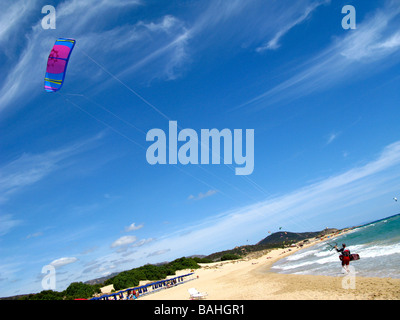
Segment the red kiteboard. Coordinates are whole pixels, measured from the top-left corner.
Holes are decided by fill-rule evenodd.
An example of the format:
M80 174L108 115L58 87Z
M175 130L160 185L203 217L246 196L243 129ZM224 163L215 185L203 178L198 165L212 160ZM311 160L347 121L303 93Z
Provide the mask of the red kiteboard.
M350 257L350 261L352 261L359 260L360 258L358 254L351 254ZM340 255L339 258L341 261L343 257L343 255Z

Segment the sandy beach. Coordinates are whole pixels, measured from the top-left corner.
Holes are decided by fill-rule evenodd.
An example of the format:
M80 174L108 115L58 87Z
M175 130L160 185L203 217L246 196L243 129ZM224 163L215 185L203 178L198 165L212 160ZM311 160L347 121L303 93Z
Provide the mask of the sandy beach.
M188 292L188 288L195 288L199 291L208 293L206 300L331 300L400 300L400 279L354 277L351 284L344 276L332 277L322 276L281 274L275 273L270 270L271 265L280 259L317 243L317 241L312 241L302 248L280 249L275 249L263 254L254 255L240 260L219 262L208 264L202 264L200 269L195 270L194 279L185 283L141 297L138 300L189 300L190 296ZM178 275L190 272L190 270L181 270Z

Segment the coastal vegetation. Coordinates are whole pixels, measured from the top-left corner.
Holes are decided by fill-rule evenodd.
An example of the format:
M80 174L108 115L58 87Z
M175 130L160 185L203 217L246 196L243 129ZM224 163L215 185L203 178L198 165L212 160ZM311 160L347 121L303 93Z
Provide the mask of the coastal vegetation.
M300 246L302 241L306 242L308 238L314 237L318 238L328 236L340 231L336 229L326 229L319 232L294 233L281 231L271 234L254 245L245 245L232 249L214 253L207 256L199 257L185 257L179 258L171 262L154 265L150 264L124 271L117 274L113 274L107 278L102 278L89 281L85 283L79 282L73 282L65 290L60 292L51 290L45 290L35 294L22 295L8 298L23 300L63 300L84 299L93 297L93 295L101 292L100 288L112 284L116 291L124 289L138 286L140 281L144 280L155 281L164 279L168 276L175 275L177 270L190 269L196 269L200 268L199 263L210 263L214 262L239 259L251 253L278 248L286 247L295 243Z
M241 256L234 254L226 253L228 254L224 254L221 258L221 261L232 260L236 260L241 258Z
M74 282L69 285L68 288L61 292L50 290L45 290L35 294L31 294L21 297L20 300L70 300L82 298L91 298L96 293L100 293L100 288L109 284L113 284L115 290L119 290L132 287L138 286L140 280L161 280L170 275L175 275L175 271L186 269L197 269L201 266L197 263L205 263L210 262L210 260L201 258L188 258L182 257L166 264L158 265L153 265L149 264L126 271L124 271L108 279L104 283L94 284L90 284L79 282Z

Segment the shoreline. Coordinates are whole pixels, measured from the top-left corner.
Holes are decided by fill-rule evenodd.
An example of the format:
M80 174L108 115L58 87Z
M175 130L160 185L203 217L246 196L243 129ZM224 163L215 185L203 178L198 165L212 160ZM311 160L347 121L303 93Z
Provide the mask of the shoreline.
M195 270L195 279L182 284L141 297L137 300L190 300L188 289L195 288L200 292L208 293L206 300L376 300L400 300L400 279L364 277L356 276L349 280L342 276L337 277L317 275L306 275L280 274L271 270L271 266L279 260L301 250L308 248L325 240L314 240L300 248L274 249L266 253L254 254L242 259L206 264L202 264L200 269ZM184 274L188 270L181 270L177 275Z

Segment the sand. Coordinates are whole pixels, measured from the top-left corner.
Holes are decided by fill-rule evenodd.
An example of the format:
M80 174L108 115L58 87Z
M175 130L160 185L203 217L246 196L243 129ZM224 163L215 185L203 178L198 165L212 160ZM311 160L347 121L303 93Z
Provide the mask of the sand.
M195 288L199 291L207 293L206 300L376 300L400 300L400 279L382 278L375 278L340 276L336 277L303 275L280 274L272 272L270 268L274 262L293 253L317 243L317 241L313 241L303 248L279 249L274 249L267 253L255 255L240 260L206 264L202 264L200 269L195 270L194 279L185 283L144 296L138 300L189 300L190 296L188 292L188 288ZM186 274L191 270L181 270L177 275Z

